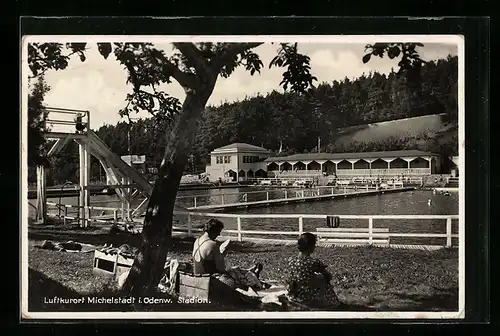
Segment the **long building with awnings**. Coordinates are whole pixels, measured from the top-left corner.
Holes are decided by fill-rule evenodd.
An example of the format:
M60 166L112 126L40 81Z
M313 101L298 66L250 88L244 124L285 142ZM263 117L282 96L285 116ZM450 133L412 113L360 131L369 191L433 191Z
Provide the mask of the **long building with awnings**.
M437 154L416 150L346 153L312 153L296 154L288 156L271 157L270 151L264 148L244 143L234 143L214 150L210 153L211 163L206 167L206 171L212 181L227 178L232 181L240 181L254 178L298 176L308 177L321 176L335 176L339 178L368 177L376 178L393 177L419 177L434 174L441 174L442 157Z
M279 157L269 157L264 160L267 166L267 172L269 177L290 173L296 175L301 173L309 175L334 175L338 177L376 177L399 176L422 176L441 173L441 157L437 154L416 150L404 150L402 151L368 152L348 153L308 153Z

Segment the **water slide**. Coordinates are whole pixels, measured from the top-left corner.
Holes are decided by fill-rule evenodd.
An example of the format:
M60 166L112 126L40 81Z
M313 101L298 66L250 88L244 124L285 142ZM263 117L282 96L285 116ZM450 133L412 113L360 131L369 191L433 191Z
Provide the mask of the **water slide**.
M88 130L86 138L74 139L79 143L86 143L88 152L99 160L113 186L123 184L128 185L133 184L134 188L116 188L116 193L122 201L136 197L140 193L146 198L133 212L133 216L139 215L146 204L148 199L151 195L154 186L141 174L125 162L119 156L112 152L110 148L92 130ZM187 210L176 204L177 210ZM135 187L136 192L133 192Z
M137 185L137 189L146 197L150 197L152 192L153 187L151 183L138 172L124 161L117 155L110 150L107 146L92 130L88 130L88 134L89 150L91 154L97 157L105 169L108 168L112 173L110 177L112 178L113 184L118 184L122 182L116 179L120 177L130 181Z

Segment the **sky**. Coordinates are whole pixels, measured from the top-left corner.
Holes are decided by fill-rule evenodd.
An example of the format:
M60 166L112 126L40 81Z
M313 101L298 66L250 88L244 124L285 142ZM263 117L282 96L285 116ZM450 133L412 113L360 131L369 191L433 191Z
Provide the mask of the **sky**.
M52 107L85 110L91 111L91 128L96 129L105 124L115 124L121 120L118 111L126 105L124 96L131 91L131 86L126 84L126 71L111 54L106 61L98 52L97 45L90 43L86 54L87 58L84 63L75 57L66 69L61 71L50 70L46 73L45 78L51 89L45 97L45 105ZM397 70L398 59L372 57L368 64L363 64L362 59L366 43L299 43L298 50L311 58L311 73L319 79L315 84L348 78L353 79L370 72L388 73L393 68ZM242 68L238 68L229 79L219 78L207 105L218 105L225 101L232 102L260 94L265 94L275 90L283 92L279 85L284 68L268 68L269 61L276 55L277 45L266 43L254 49L259 55L264 64L261 74L251 75ZM416 49L423 59L429 61L456 55L458 51L456 44L433 43L424 43L424 47ZM182 101L184 97L183 89L175 82L161 87L166 92ZM172 53L171 44L155 44L156 48L164 50L168 54ZM148 117L147 112L142 112L132 117Z

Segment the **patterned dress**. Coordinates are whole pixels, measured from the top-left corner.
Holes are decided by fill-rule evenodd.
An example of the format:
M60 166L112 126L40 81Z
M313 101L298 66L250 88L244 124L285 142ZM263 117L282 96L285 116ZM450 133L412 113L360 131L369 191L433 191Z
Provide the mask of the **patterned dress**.
M313 308L325 309L338 307L340 304L339 300L329 280L324 277L322 273L325 272L327 266L319 260L307 255L299 254L288 259L285 280L288 291L288 297L292 300Z

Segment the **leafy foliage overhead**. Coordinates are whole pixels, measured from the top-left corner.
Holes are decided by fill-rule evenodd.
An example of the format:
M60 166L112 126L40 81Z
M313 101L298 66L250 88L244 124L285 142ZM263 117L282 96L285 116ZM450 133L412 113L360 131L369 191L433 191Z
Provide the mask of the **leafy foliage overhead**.
M252 75L260 72L264 65L258 54L252 50L263 43L186 43L176 42L172 43L175 52L172 56L168 57L163 50L159 50L151 43L128 43L97 43L97 48L100 54L106 59L113 53L117 61L121 63L128 73L127 82L131 84L133 91L126 96L126 106L118 112L122 117L141 110L147 111L155 117L169 121L181 110L181 104L179 100L158 89L161 84L171 83L174 78L186 91L199 90L202 85L215 75L227 78L233 73L235 69L241 66ZM58 43L33 43L28 45L28 61L33 77L43 73L49 69L62 70L68 66L68 61L72 55L77 55L83 63L86 59L85 54L88 47L86 43L69 43L65 45ZM281 84L287 90L305 93L317 79L310 74L310 60L308 56L298 53L297 44L281 43L277 51L278 55L268 66L286 67Z

